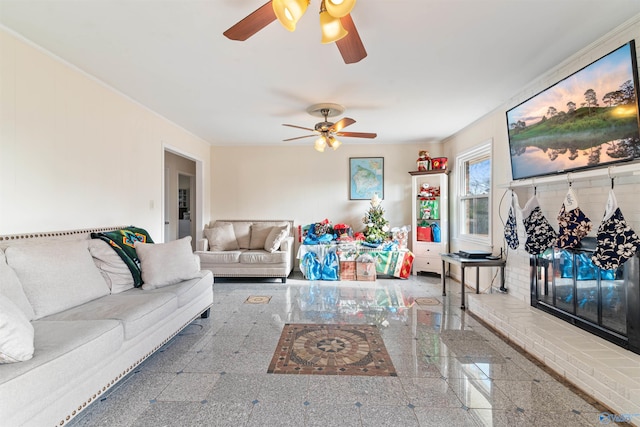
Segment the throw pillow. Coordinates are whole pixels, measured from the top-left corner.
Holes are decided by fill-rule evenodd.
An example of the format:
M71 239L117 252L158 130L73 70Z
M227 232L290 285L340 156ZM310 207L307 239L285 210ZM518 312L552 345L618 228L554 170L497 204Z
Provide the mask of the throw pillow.
M210 251L221 251L238 250L239 248L234 231L233 225L230 223L216 223L215 227L205 229L204 233L209 243Z
M181 239L161 244L147 244L139 242L135 242L135 248L141 264L141 271L143 283L142 289L148 290L170 285L198 277L199 269L191 247L191 235Z
M265 241L264 249L267 251L272 253L278 250L283 240L288 236L289 232L289 228L288 223L287 225L277 226L273 226L267 237Z
M91 238L103 240L111 245L112 247L125 263L131 272L134 282L135 287L141 286L142 282L140 269L139 265L140 263L134 247L134 242L154 243L147 231L141 228L131 226L125 228L108 232L91 233Z
M26 316L29 321L35 318L35 313L25 294L21 284L14 270L7 265L6 259L3 251L0 249L0 293L11 300Z
M98 267L110 288L112 294L123 292L134 287L134 282L132 274L129 268L126 264L110 244L105 241L98 239L93 239L89 241L89 250L97 267Z
M0 294L0 364L12 363L29 360L33 357L34 349L34 328L25 315L13 302L6 297Z
M88 249L88 240L72 240L47 243L10 246L5 251L7 263L14 270L22 285L26 295L35 312L34 320L72 308L109 294L110 289L96 266Z
M266 240L274 225L258 224L252 224L251 227L250 240L249 249L264 249Z

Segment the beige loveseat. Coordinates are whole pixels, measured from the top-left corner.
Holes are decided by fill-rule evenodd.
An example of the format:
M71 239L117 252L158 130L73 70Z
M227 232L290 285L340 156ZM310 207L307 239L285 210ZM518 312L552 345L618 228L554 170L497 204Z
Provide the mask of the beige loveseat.
M293 269L294 261L294 228L292 220L217 220L208 225L204 231L205 238L199 240L196 245L196 253L200 258L202 270L212 270L214 278L248 277L267 278L280 278L283 284Z
M136 288L128 268L108 243L90 238L88 233L108 231L113 229L98 229L32 235L0 236L0 426L63 426L126 375L196 318L207 313L213 302L212 274L208 271L199 271L197 258L192 254L190 238L163 244L134 244L141 263L143 286Z

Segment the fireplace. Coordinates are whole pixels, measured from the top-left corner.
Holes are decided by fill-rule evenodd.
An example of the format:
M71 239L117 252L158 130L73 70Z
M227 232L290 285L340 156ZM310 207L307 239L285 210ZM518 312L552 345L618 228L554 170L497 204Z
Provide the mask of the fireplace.
M615 270L601 270L592 263L590 258L595 248L595 238L584 238L579 249L568 250L552 248L540 255L530 257L531 273L531 305L612 342L635 353L640 354L640 259L637 254Z

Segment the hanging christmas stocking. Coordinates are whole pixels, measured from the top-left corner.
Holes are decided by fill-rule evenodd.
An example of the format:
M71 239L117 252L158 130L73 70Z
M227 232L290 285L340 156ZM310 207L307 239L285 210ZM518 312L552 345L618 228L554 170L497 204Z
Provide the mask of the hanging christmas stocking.
M536 196L534 195L527 203L523 209L523 222L527 235L527 239L525 243L525 250L532 255L537 255L542 253L547 249L551 247L555 244L557 238L557 234L542 213Z
M581 210L578 206L577 198L570 187L565 198L558 217L559 227L559 234L556 246L560 248L568 249L577 247L582 239L591 231L592 227L591 221Z
M514 207L514 194L512 190L512 202L510 207L508 216L507 221L505 225L504 234L505 239L509 248L513 249L517 249L519 245L519 241L517 233L517 225Z
M618 205L613 189L611 188L604 217L598 229L597 236L597 246L592 258L593 263L602 269L609 270L617 268L629 259L634 256L640 245L640 239L637 235L626 222Z

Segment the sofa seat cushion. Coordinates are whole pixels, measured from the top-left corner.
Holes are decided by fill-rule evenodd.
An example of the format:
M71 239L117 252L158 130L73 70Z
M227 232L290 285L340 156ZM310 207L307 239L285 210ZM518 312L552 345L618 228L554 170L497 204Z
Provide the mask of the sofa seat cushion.
M36 319L63 311L109 294L110 289L95 264L88 248L88 240L79 240L62 242L10 246L5 251L8 266L13 268L23 287L25 293L34 310Z
M240 262L240 258L243 251L221 251L219 252L203 252L197 253L200 257L201 262L203 265L218 264L235 264Z
M154 325L159 323L169 316L179 307L176 296L170 293L149 293L139 288L135 288L115 295L109 295L82 305L45 318L45 320L68 321L110 319L119 320L123 324L125 340L130 340L146 330L152 329Z
M287 253L282 251L273 252L269 252L262 250L250 250L243 252L240 256L240 263L247 264L278 264L287 262Z
M192 303L194 299L211 289L212 285L212 272L207 270L199 272L199 277L176 284L146 291L144 293L170 293L176 296L179 308L187 304Z
M34 401L48 402L74 378L85 372L106 364L106 359L115 357L123 343L123 327L117 320L103 320L76 322L54 321L32 321L34 327L36 348L33 358L27 361L2 366L0 370L0 403L0 420L6 421L16 416L16 412L26 407L32 406Z

